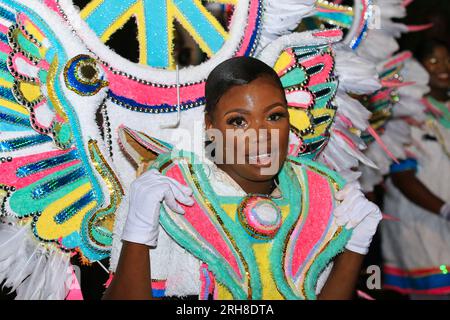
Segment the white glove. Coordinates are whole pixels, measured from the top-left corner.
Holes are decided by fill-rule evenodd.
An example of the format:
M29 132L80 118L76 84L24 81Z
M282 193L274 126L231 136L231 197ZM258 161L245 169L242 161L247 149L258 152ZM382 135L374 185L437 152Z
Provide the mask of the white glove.
M344 226L348 229L353 229L352 235L345 248L349 250L363 255L367 254L371 242L382 216L378 206L366 199L363 193L361 192L359 183L355 182L347 183L344 188L335 194L335 199L342 201L334 210L334 213L338 226Z
M193 194L192 189L171 178L164 176L157 169L152 169L143 174L131 184L129 198L129 211L122 235L122 240L137 243L144 244L148 246L156 246L159 233L159 220L161 203L164 199L166 205L173 211L184 215L184 211L177 201L187 206L193 206L194 200L189 197Z
M445 219L450 221L450 203L445 203L440 209L440 216L444 218Z

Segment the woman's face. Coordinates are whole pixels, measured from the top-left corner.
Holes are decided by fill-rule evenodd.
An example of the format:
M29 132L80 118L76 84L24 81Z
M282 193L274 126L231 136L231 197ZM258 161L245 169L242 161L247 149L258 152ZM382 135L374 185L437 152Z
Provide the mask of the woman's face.
M232 87L221 97L211 114L206 115L206 125L208 132L215 131L213 135L216 149L216 163L221 149L224 163L219 166L233 177L249 181L258 182L271 180L280 170L287 156L289 137L289 116L284 93L270 77L262 76L247 84ZM218 139L223 139L223 143L218 143Z
M450 80L449 76L450 66L450 58L448 50L443 46L436 46L434 49L432 54L426 58L423 62L424 67L426 68L430 75L430 87L438 89L448 89L450 86Z

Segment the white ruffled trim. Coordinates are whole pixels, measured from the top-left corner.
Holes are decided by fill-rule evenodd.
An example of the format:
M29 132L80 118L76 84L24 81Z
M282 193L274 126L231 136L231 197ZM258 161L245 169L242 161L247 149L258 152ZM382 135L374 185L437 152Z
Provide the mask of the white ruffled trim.
M23 226L19 226L12 224L0 223L0 284L5 280L4 286L9 288L17 294L16 299L21 300L61 300L65 298L69 291L72 280L72 275L70 265L70 255L62 253L58 248L51 249L47 248L36 240L31 233L29 224Z
M290 33L298 26L303 18L310 16L314 13L316 0L266 0L264 8L265 8L260 40L257 51L258 53L267 46L271 42L282 36Z
M335 55L335 70L339 77L339 88L344 91L356 94L366 94L371 93L381 88L381 86L375 64L368 60L355 54L351 49L345 46L339 44L334 47Z
M319 30L311 30L313 31L298 32L294 33L284 36L280 37L268 45L261 51L257 57L260 60L273 67L279 57L280 53L284 50L289 47L297 47L317 45L333 44L341 40L343 36L325 37L315 36L314 34L321 31Z
M375 0L373 3L373 15L371 23L365 39L361 43L357 49L358 55L362 56L372 61L377 62L384 60L390 56L400 48L396 40L403 33L407 32L408 28L404 24L393 22L392 19L397 18L402 18L406 16L406 8L402 5L403 1L399 0ZM351 31L346 39L347 42L355 37ZM354 9L356 12L360 10L359 8L360 4L357 1ZM356 30L356 28L351 29Z
M399 75L404 82L414 82L414 84L402 87L397 90L399 97L399 101L392 107L392 119L388 120L384 131L380 136L381 139L396 159L403 159L407 158L406 149L411 142L411 134L410 125L402 118L412 118L419 122L426 121L425 108L421 101L422 98L429 90L428 84L429 80L429 75L423 67L414 59L410 58L404 62L404 66L401 70ZM368 192L373 190L374 186L382 182L383 176L389 173L389 169L394 160L388 156L380 145L374 141L369 146L365 154L369 159L370 157L380 170L375 170L362 166L358 169L363 172L361 183L364 190ZM379 72L383 72L383 67L388 61L384 61L377 66ZM396 59L395 55L392 59Z

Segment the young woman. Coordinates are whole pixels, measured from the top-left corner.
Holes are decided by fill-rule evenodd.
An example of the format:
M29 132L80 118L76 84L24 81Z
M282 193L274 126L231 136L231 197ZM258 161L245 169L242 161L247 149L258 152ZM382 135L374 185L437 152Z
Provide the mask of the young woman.
M437 41L426 41L417 49L416 56L430 74L430 94L423 99L427 112L428 120L419 126L412 126L412 145L409 150L412 157L391 166L391 173L388 181L385 202L385 212L400 218L398 222L383 222L382 227L383 255L385 260L386 286L419 299L427 298L431 299L450 298L450 275L447 269L450 265L450 129L450 112L448 98L450 83L449 73L450 69L450 58L448 49L445 44Z
M118 266L111 284L104 295L104 299L149 299L157 297L192 297L204 299L352 299L363 256L367 251L381 216L377 207L365 199L355 182L347 184L337 174L314 162L288 156L290 125L288 107L281 82L274 70L255 58L241 57L225 61L212 71L206 82L206 99L205 122L211 144L205 149L214 149L212 161L184 151L176 150L158 157L149 170L137 179L131 186L128 217L122 234L123 246Z

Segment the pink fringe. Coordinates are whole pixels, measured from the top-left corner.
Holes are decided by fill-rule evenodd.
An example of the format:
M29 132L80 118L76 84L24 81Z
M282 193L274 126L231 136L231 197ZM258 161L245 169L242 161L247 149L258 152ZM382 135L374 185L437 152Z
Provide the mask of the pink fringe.
M408 6L413 2L415 1L413 0L404 0L402 4L403 7L407 7Z
M433 27L433 23L428 23L430 24L418 25L408 25L407 27L409 32L417 32L429 29Z
M357 292L358 296L362 298L362 299L374 301L375 299L368 294L360 290L357 290Z
M394 156L384 143L380 137L376 132L370 125L367 130L382 148L391 159L398 164L399 163L398 159Z

